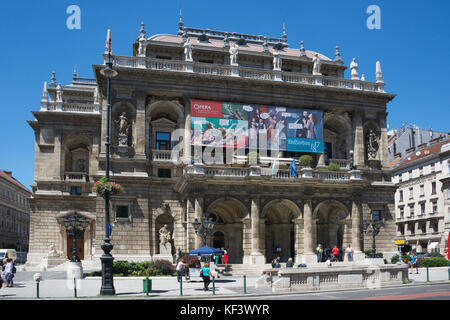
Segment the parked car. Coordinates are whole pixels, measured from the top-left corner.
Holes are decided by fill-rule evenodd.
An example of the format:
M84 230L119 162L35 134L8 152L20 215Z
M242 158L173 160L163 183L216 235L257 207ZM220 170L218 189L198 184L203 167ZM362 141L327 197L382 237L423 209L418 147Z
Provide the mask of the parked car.
M419 258L427 258L432 256L431 253L417 252L416 251L416 256Z
M15 249L0 249L0 261L4 259L11 258L13 259L13 262L15 262L17 258L17 253Z

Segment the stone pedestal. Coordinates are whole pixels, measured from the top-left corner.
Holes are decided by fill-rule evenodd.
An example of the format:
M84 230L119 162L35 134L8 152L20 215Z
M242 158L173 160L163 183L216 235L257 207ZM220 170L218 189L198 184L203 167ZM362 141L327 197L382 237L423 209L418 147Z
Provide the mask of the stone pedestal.
M266 263L266 259L264 255L258 252L254 252L256 253L252 253L249 255L244 256L243 261L245 265L263 265Z
M313 172L312 168L303 168L299 171L301 171L301 177L304 178L313 178Z
M305 253L300 255L300 263L305 264L308 266L309 265L317 263L317 255L313 253Z
M67 279L82 279L83 277L83 270L82 263L80 262L71 262L68 264L67 273Z

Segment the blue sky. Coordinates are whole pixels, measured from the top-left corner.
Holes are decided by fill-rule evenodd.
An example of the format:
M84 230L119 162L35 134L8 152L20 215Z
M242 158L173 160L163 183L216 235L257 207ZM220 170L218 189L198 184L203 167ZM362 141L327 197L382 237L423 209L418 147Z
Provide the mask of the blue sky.
M122 55L132 55L132 44L137 37L141 20L146 23L147 36L155 34L176 34L180 3L186 27L206 28L233 32L280 37L285 21L289 47L298 48L303 39L306 49L320 52L333 59L335 46L339 44L346 66L355 57L359 65L359 74L365 74L368 81L375 81L375 62L380 59L387 92L399 95L388 105L388 121L390 128L398 128L405 122L440 131L449 131L450 107L450 81L448 75L450 68L450 0L416 1L347 0L343 1L248 1L177 0L157 1L132 0L124 1L47 0L31 1L3 1L0 9L1 69L0 90L3 115L0 130L0 170L13 171L13 175L26 186L33 184L34 164L34 133L26 121L34 118L30 111L39 110L43 81L49 81L52 71L56 72L57 82L69 84L72 78L73 66L77 67L79 76L92 77L92 64L101 64L107 29L111 27L114 53ZM67 7L74 4L81 8L81 30L70 30L66 28ZM377 4L381 10L381 30L369 30L366 25L368 5ZM347 79L351 70L346 70Z

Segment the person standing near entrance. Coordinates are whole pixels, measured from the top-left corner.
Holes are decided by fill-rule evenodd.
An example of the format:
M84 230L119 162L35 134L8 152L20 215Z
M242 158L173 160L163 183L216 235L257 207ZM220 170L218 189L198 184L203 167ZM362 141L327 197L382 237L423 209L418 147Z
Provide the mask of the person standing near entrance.
M227 250L224 249L226 248L223 248L220 250L224 251L223 258L223 263L226 264L228 263L228 255Z
M316 249L317 253L317 261L319 264L322 260L322 258L323 248L321 244L320 243Z
M210 266L209 262L205 262L205 263L201 270L201 274L204 282L204 291L208 291L208 287L210 282L211 273L210 269L209 265Z
M335 245L332 250L333 258L332 260L334 261L338 261L339 250L336 245Z
M348 244L348 248L347 246L346 251L347 257L349 262L352 262L353 260L354 249L352 248L351 244Z

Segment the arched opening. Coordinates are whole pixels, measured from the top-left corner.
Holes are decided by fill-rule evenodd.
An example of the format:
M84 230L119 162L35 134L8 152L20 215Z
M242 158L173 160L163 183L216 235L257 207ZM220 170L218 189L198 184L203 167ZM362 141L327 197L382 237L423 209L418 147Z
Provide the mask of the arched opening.
M64 144L64 173L80 173L89 174L89 163L90 145L87 137L81 136L70 136L66 138Z
M345 219L348 217L348 211L343 204L337 201L324 201L317 206L314 213L317 239L316 240L316 245L321 244L325 248L332 248L335 246L343 250L344 245L351 236L351 230L349 230L348 225L349 220Z
M169 214L167 213L161 214L163 215L158 216L155 222L155 234L156 252L159 254L168 254L172 255L175 253L175 249L173 236L174 232L174 221L173 217ZM161 244L160 234L160 230L165 226L166 226L170 235L170 252L166 252L164 251L168 248L166 247L162 248Z
M333 160L345 160L349 159L350 155L350 151L352 148L352 132L351 125L348 119L343 116L331 114L326 114L324 121L324 155L325 165L334 162Z
M207 244L216 248L226 248L229 258L228 263L234 264L239 264L243 262L243 225L242 220L247 214L247 210L243 204L239 200L232 198L222 198L213 202L208 208L206 212L211 216L215 222L213 230L213 235Z
M296 235L293 220L300 215L300 211L297 206L289 200L283 199L285 200L275 200L268 203L263 210L263 218L265 218L265 255L268 263L279 256L282 261L286 261L290 258L295 258L296 252L295 243Z

